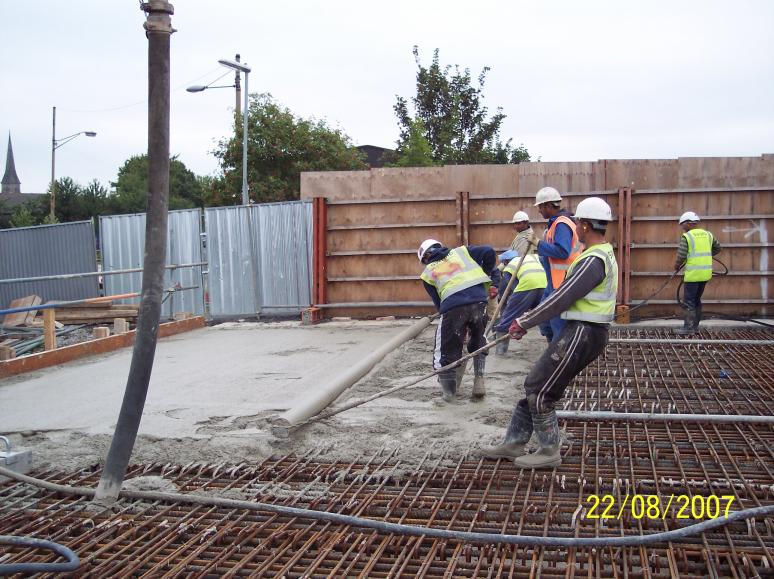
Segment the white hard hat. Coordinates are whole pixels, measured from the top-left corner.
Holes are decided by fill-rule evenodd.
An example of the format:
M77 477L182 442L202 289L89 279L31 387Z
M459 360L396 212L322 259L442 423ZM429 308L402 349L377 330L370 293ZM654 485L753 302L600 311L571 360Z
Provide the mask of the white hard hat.
M544 203L551 202L561 202L562 198L556 188L550 187L543 187L537 192L534 206L538 206Z
M441 242L434 239L425 239L421 244L418 250L417 254L420 261L421 262L426 252L432 247L437 245L442 246Z
M680 216L679 220L679 224L683 224L685 222L699 222L700 220L699 216L695 212L691 211L687 211Z
M612 221L612 212L610 206L602 199L598 197L589 197L581 201L578 205L574 215L575 219L584 219L598 221Z
M518 211L513 215L512 222L513 223L529 221L529 217L527 213L523 211Z

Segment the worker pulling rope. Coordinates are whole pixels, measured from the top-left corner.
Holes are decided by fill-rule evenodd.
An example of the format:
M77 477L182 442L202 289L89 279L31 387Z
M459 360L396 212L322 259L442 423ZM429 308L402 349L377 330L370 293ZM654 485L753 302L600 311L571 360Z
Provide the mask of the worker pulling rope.
M602 537L562 537L518 535L451 530L393 523L385 521L341 514L274 504L189 494L121 490L119 496L128 499L192 504L225 508L264 511L308 519L319 520L400 535L421 536L482 544L506 544L528 546L561 547L621 547L650 545L683 539L723 527L734 522L774 515L774 505L751 508L731 513L727 516L712 519L680 528L647 535ZM15 480L54 492L90 498L95 496L95 489L62 485L34 478L0 467L0 476L6 476Z

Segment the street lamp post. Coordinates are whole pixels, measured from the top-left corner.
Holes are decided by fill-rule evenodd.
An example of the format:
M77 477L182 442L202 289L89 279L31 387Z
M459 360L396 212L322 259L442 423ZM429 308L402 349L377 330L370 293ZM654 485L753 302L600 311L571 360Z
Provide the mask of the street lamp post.
M243 124L243 148L242 171L242 199L243 205L249 205L248 183L247 176L247 161L248 139L248 118L249 114L248 105L248 97L249 93L248 86L248 79L251 68L246 65L236 61L231 61L222 59L217 61L222 65L235 70L244 72L245 76L244 89Z
M81 131L60 139L56 140L56 107L53 107L52 116L52 138L51 159L50 214L50 221L53 222L55 218L56 181L55 178L55 154L56 150L82 134L88 137L95 137L97 133L93 131Z
M236 88L237 116L239 115L239 100L240 88L239 71L245 74L244 90L243 131L242 182L242 205L249 205L249 196L247 174L248 127L248 76L251 71L250 67L240 62L240 55L236 54L235 62L223 59L219 60L219 64L236 71L235 80L235 84L231 85L209 86L197 85L191 86L186 89L189 92L200 92L212 88Z

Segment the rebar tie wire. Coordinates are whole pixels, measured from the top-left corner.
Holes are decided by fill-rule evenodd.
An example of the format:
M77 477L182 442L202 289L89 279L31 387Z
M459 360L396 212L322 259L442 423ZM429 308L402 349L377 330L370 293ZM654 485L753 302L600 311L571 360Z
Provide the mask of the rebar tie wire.
M386 533L401 535L419 536L481 544L503 544L551 547L619 547L640 546L679 540L722 527L734 522L759 517L774 516L774 505L756 507L734 512L727 516L712 519L680 528L646 535L623 537L552 537L459 531L409 525L315 510L265 503L189 494L120 490L120 497L139 500L194 504L208 506L255 511L266 511L301 518L326 521L354 527L371 529ZM62 485L38 479L0 467L0 475L41 488L55 492L93 498L97 489Z

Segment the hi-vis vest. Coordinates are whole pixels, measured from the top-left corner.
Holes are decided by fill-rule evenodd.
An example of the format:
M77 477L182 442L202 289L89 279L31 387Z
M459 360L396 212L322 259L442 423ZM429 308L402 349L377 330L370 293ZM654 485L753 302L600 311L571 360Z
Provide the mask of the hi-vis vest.
M422 280L435 287L442 302L451 295L468 288L479 284L491 282L490 278L470 255L466 247L462 246L450 250L446 257L440 260L429 263L420 276Z
M611 243L602 243L590 247L581 253L577 261L570 265L567 275L571 275L575 265L587 256L595 255L601 258L605 265L605 277L601 283L585 296L574 303L566 312L562 313L561 318L568 320L576 320L600 323L611 323L615 316L615 308L618 283L618 268L613 249Z
M515 275L518 280L518 284L513 291L514 293L536 289L543 289L547 287L547 277L544 269L537 256L533 254L527 254L522 264L516 273L516 268L521 258L512 259L505 267L503 271L508 273L512 276Z
M684 270L684 282L701 282L710 280L712 276L712 247L713 237L711 233L703 229L695 228L683 233L688 243L688 254Z
M568 268L579 256L584 248L578 237L575 223L566 216L561 215L554 220L549 229L545 233L544 238L546 242L550 243L554 242L555 229L559 223L563 223L569 226L572 232L571 250L567 258L563 259L547 258L549 263L552 283L554 289L558 288L564 280L568 272Z

